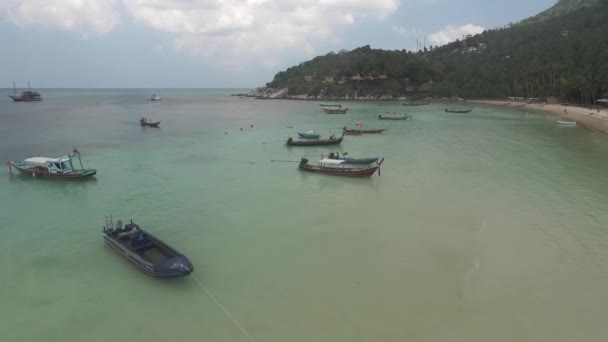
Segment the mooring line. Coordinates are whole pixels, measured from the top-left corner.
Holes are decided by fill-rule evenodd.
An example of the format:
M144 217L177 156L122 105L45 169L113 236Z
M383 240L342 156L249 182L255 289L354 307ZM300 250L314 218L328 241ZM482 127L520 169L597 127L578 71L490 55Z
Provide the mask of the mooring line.
M243 334L248 337L250 341L255 342L256 342L254 338L250 335L246 329L242 327L239 323L217 299L203 284L195 275L191 273L190 275L194 278L199 285L213 301L224 313L235 325L238 329L240 329Z

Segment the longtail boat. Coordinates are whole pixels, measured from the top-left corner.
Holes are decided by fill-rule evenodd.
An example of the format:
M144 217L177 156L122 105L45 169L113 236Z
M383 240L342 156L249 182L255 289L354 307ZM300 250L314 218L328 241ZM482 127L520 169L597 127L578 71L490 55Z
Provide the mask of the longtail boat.
M296 133L302 138L307 139L319 139L320 137L320 135L314 131L307 131L305 132L300 132Z
M346 127L344 127L343 130L344 133L348 135L349 134L355 133L356 135L357 133L364 134L378 134L387 131L387 129L373 129L369 130L357 129L349 129Z
M413 115L408 115L407 113L387 112L378 115L378 118L382 120L404 120L411 119Z
M447 108L446 107L445 112L450 113L458 113L462 114L463 113L469 113L473 110L471 109L467 109L451 108Z
M322 139L300 140L294 140L290 137L287 141L286 144L289 146L316 146L333 145L337 145L341 143L343 139L343 136L337 138L332 135L329 139Z
M84 169L82 163L79 150L74 149L73 154L69 154L57 158L37 157L28 158L20 162L6 161L11 173L13 168L23 174L31 175L33 177L61 178L64 179L80 179L94 176L98 171L94 169ZM80 169L76 169L73 161L73 157L77 157L80 165Z
M340 108L343 106L340 104L320 104L320 107L335 107Z
M145 118L141 118L140 121L140 125L143 127L149 127L158 128L161 122L162 121L154 122L149 121Z
M107 244L122 255L141 270L149 275L156 277L175 277L186 276L193 272L194 268L192 264L187 257L169 245L132 222L123 227L119 219L115 228L110 215L110 219L106 218L106 224L103 228L102 234L105 242Z
M412 101L414 102L410 102L402 103L403 106L421 106L430 105L430 102L420 102Z
M325 113L328 114L346 114L346 113L348 110L348 108L322 108Z
M380 160L377 164L364 167L345 167L345 161L333 159L322 159L315 165L308 164L309 160L306 158L301 158L299 165L299 169L303 171L339 176L362 177L370 177L379 169L384 160L385 159Z

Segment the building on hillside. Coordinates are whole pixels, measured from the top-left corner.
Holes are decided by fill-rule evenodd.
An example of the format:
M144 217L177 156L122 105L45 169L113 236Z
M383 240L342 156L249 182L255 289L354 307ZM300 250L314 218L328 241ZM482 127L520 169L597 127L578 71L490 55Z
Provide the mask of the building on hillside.
M314 75L305 75L304 80L306 81L304 82L310 83L314 82L315 78Z
M369 73L368 72L367 76L364 77L365 80L374 80L374 77Z
M355 81L362 81L363 79L358 72L356 75L352 76L352 80Z
M381 80L388 80L389 78L386 74L382 74L377 77L377 78Z
M341 77L338 81L337 83L341 85L345 84L346 83L346 79L345 77Z
M324 84L331 84L335 83L334 78L332 77L325 77L324 81L321 82Z

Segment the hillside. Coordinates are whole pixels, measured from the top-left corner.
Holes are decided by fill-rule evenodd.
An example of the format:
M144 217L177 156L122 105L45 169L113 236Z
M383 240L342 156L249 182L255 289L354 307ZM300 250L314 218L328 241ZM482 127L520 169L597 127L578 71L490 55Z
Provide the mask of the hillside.
M441 47L419 52L401 50L391 51L375 49L367 46L350 51L332 52L277 73L268 86L275 88L289 88L289 95L321 95L329 97L360 96L414 96L503 97L507 96L544 98L554 96L577 102L589 103L608 94L608 6L605 2L597 0L561 0L554 6L538 15L506 28L490 30Z

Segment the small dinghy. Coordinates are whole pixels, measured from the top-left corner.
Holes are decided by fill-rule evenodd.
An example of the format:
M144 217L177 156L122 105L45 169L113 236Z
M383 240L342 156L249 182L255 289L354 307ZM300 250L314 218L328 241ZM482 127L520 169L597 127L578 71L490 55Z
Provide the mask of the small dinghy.
M186 276L193 272L193 266L188 258L158 238L151 234L132 222L122 227L122 222L118 221L115 229L111 215L106 221L102 234L105 242L141 270L149 275L156 277L175 277Z
M306 139L319 139L320 137L320 135L313 130L309 131L303 132L299 132L297 133L301 138Z
M577 124L576 122L570 121L564 121L560 120L556 122L558 123L557 124L561 126L576 126Z

